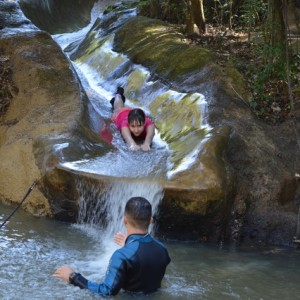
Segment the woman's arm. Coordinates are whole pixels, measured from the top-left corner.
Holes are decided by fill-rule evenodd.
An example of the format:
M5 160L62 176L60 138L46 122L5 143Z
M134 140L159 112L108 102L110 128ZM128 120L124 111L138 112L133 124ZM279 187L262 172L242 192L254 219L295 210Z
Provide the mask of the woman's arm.
M143 143L140 147L141 149L145 151L149 151L150 149L151 144L155 133L155 126L154 124L147 126L147 131L145 139Z
M142 148L136 144L131 135L130 131L128 127L122 127L121 130L121 134L126 143L129 147L129 149L135 151L135 150L139 150Z

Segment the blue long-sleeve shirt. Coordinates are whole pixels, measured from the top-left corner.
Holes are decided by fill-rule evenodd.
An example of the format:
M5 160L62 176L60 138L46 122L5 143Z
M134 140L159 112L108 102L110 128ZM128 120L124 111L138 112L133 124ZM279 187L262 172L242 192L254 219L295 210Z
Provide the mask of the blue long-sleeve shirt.
M164 276L166 268L171 261L166 248L161 243L154 239L148 234L146 235L134 234L127 237L124 247L121 248L115 251L111 257L104 281L102 283L98 283L90 281L78 273L73 277L72 282L73 284L82 288L86 288L93 292L103 295L115 295L122 289L132 292L150 293L155 291L161 286L161 282Z

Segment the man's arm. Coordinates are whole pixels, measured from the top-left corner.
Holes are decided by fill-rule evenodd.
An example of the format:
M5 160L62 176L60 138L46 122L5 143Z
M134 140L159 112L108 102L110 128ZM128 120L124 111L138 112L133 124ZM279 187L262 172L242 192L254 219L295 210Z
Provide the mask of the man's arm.
M66 265L63 266L57 269L53 275L53 277L59 278L69 283L79 287L83 289L87 289L88 287L88 280L79 273L77 273L70 267Z
M88 289L98 294L105 295L116 295L124 285L126 274L125 262L125 258L119 250L115 251L110 260L108 268L103 282L99 284L99 283L88 281Z
M98 283L87 280L86 278L79 273L76 273L73 269L66 265L61 267L57 269L53 275L54 277L62 279L69 283L84 289L88 289L91 291L101 295L115 295L119 292L123 285L126 275L124 265L124 259L122 255L116 251L113 255L110 261L106 274L104 281L102 283Z

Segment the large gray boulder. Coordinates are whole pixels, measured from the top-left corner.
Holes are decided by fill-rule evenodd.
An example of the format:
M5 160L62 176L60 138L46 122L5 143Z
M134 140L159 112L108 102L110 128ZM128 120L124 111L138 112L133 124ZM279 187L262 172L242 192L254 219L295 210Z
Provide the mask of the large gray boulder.
M36 181L40 188L35 188L23 207L35 215L52 215L48 199L41 187L46 170L51 169L56 163L53 155L55 151L54 145L62 143L69 143L74 140L75 132L79 127L83 109L82 100L84 96L76 75L65 55L48 33L42 31L30 24L19 9L17 4L8 2L1 2L0 5L2 29L0 31L0 56L2 72L2 90L7 92L1 100L0 145L0 196L3 201L15 203L19 202L31 184Z

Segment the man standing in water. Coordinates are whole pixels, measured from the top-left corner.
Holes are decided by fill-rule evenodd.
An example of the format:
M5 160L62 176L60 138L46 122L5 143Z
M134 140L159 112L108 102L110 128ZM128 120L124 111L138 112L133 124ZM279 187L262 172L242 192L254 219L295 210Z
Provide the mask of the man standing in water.
M103 283L97 283L90 281L78 273L68 266L63 266L56 270L53 276L64 280L76 286L87 289L101 295L116 295L122 288L126 291L146 294L154 292L161 286L161 282L164 276L167 266L170 262L170 258L166 249L161 243L151 237L151 235L147 232L152 219L152 207L147 199L140 197L134 197L129 199L125 207L124 222L127 232L127 236L124 246L113 253ZM120 234L119 239L118 245L122 243L122 237Z

